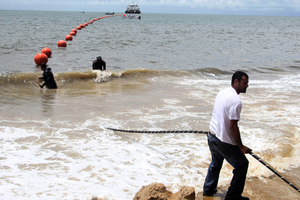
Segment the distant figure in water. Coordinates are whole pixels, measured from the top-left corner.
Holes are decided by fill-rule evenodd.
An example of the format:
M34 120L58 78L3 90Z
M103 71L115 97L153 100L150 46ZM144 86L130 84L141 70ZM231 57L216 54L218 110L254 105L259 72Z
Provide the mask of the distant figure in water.
M45 63L42 63L41 65L41 69L43 72L42 76L39 77L39 79L43 79L45 83L38 85L42 88L46 85L47 88L50 89L57 89L57 85L54 79L53 72L52 74L51 68L47 68Z
M102 57L100 56L99 55L96 59L96 60L93 61L93 65L92 66L93 70L99 70L103 71L106 70L106 63L103 59L102 61Z

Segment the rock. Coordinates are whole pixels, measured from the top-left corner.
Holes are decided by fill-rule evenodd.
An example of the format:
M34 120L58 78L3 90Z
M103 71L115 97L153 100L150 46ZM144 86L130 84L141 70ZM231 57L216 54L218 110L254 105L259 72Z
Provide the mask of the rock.
M195 189L194 187L190 187L184 186L182 187L181 187L179 191L176 193L175 194L173 199L171 200L195 200L196 195L195 194Z
M164 185L165 184L159 183L153 183L147 186L144 186L138 191L133 199L134 200L195 200L195 188L191 187L183 186L178 192L174 194L170 191L168 191Z

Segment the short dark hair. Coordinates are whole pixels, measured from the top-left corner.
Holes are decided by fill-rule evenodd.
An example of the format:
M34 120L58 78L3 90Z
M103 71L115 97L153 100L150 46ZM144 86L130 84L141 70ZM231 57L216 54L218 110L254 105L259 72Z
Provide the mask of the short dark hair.
M41 68L46 69L46 63L41 63Z
M247 74L244 72L240 71L236 71L232 76L231 85L233 85L236 78L238 81L239 83L244 75L247 79L249 78Z

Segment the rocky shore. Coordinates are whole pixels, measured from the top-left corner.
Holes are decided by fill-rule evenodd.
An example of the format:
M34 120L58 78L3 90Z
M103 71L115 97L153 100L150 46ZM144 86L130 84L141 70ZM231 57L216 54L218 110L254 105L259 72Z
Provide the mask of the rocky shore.
M271 175L273 176L267 178L257 177L253 177L247 178L243 195L248 197L252 200L273 200L300 199L300 193L286 183L281 179L275 175ZM151 183L150 185L142 186L140 190L134 196L133 200L222 200L225 198L228 186L222 187L218 187L218 192L212 197L203 197L202 193L195 193L195 188L193 187L182 186L177 192L173 193L167 189L163 183ZM285 178L291 181L300 188L300 168L295 168L281 173ZM86 200L110 200L109 198L103 197L89 196Z
M195 188L193 187L189 187L185 186L181 187L179 191L175 193L171 193L173 192L167 190L165 185L161 183L153 183L147 186L144 186L138 191L133 199L134 200L195 200Z

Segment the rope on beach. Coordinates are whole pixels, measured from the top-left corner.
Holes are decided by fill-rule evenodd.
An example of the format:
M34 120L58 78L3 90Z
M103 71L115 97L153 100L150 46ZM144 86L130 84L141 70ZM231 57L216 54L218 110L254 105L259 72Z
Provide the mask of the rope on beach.
M154 134L165 133L185 133L202 134L208 134L208 131L204 131L190 130L178 130L162 131L149 131L133 130L127 130L111 128L106 128L113 131L125 132L136 133L150 133Z
M299 189L295 186L296 185L292 183L286 179L274 169L265 161L263 160L255 154L253 152L249 151L247 152L251 155L265 166L279 177L288 184L300 193L300 189Z

